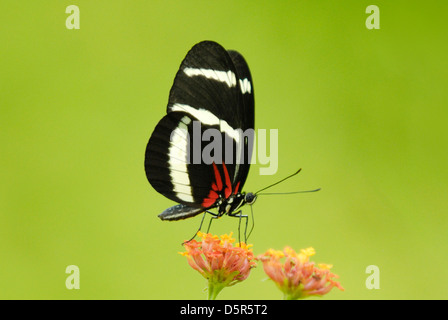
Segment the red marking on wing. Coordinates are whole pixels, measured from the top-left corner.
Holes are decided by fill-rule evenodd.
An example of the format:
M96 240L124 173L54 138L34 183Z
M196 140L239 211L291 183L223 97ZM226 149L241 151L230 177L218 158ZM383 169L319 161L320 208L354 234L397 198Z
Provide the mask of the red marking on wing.
M223 186L223 185L222 181L221 176L217 167L215 163L213 161L212 165L213 164L214 171L216 183L217 185L217 191L220 190L218 191L222 190Z
M225 198L227 198L231 195L232 191L232 187L230 178L228 172L228 171L224 162L223 163L223 167L225 178L226 187L225 192Z
M203 200L202 207L207 208L213 205L216 201L218 197L218 195L215 191L211 190L208 196Z
M240 182L238 182L235 188L234 193L235 194L239 193L238 192L239 186L240 186Z
M202 201L202 206L206 208L211 207L216 201L219 197L218 192L223 190L224 185L218 168L213 161L213 166L215 178L215 182L212 182L211 189L207 197ZM223 167L225 182L225 188L224 192L225 198L229 198L232 193L232 187L230 177L226 166L223 161ZM235 191L235 195L237 192L239 187L239 183L238 183Z
M219 171L218 168L214 162L213 161L213 166L215 178L215 182L212 182L211 189L207 197L203 200L202 205L202 206L206 208L210 207L215 203L219 196L217 191L221 191L223 188L223 184L221 176Z

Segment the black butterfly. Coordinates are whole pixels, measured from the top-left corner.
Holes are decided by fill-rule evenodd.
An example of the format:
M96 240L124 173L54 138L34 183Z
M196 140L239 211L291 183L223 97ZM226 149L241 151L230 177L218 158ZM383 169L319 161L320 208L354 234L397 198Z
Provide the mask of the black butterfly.
M242 192L249 170L253 147L254 111L254 90L250 70L243 56L236 51L226 50L216 42L204 41L197 44L187 53L177 73L169 95L167 114L158 123L147 145L145 157L145 169L148 180L155 190L179 204L167 209L158 216L163 220L178 220L192 217L207 211L216 217L225 215L243 217L240 208L245 204L253 204L256 199L256 194ZM221 135L222 149L216 148L210 152L214 159L211 163L202 157L207 147L202 137L208 129L213 129ZM217 213L209 212L212 208L217 208Z
M248 65L241 54L232 50L226 50L216 42L204 41L195 45L187 54L182 62L170 92L166 115L158 123L148 142L145 157L145 170L149 182L158 192L179 204L165 210L158 216L163 220L177 220L189 218L205 212L210 213L215 218L227 215L246 219L245 240L248 220L247 214L243 216L240 208L246 204L253 205L258 195L274 193L259 193L298 174L301 169L287 177L254 193L241 192L249 172L254 140L254 92L252 79ZM209 144L203 145L205 135L206 141L219 140L221 144L215 144L211 149ZM289 192L281 194L293 194L318 191L319 189L304 191ZM208 160L203 156L210 150ZM212 129L215 134L208 134ZM217 208L217 213L210 211Z

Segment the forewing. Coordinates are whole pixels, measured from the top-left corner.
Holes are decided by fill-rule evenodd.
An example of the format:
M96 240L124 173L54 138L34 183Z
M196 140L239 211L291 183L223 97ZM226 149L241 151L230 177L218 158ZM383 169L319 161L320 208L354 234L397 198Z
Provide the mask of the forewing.
M238 147L241 150L240 163L236 170L233 183L239 187L239 191L241 191L243 187L249 172L252 157L255 134L254 130L255 126L255 114L254 91L252 79L249 67L243 56L239 52L232 50L228 51L237 72L239 104L238 112L240 113L241 123L241 127L244 133L242 138Z

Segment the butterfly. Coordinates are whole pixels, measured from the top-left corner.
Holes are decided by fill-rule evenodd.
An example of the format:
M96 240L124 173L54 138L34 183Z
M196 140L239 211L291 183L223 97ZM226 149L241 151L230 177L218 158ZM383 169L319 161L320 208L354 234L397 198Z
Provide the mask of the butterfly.
M158 217L163 220L177 220L189 218L207 212L218 218L224 215L242 218L241 207L246 204L253 204L257 197L254 193L246 193L242 190L249 172L254 140L254 89L251 74L247 63L241 54L233 50L227 50L214 41L203 41L193 46L182 62L170 91L166 115L158 122L147 144L145 156L145 169L147 178L154 189L166 197L178 203L162 212ZM216 209L216 213L209 210Z

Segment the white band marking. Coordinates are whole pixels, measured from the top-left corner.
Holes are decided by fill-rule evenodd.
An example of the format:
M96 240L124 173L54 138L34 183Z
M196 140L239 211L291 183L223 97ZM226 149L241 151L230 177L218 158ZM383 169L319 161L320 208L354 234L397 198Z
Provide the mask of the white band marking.
M224 82L230 87L232 87L236 86L236 78L235 74L231 71L230 70L226 72L225 71L221 71L209 69L201 68L190 68L188 67L183 70L186 75L190 77L195 76L204 76L208 79L213 79L217 81Z
M246 78L242 80L240 79L239 81L240 87L243 94L248 93L250 94L251 92L251 85L250 81Z
M187 152L188 142L188 130L187 126L191 121L190 117L184 116L179 123L177 128L173 130L170 138L169 155L169 161L168 161L170 172L169 172L176 196L180 199L187 202L194 202L192 195L192 189L190 185L190 180L187 171L188 156Z

